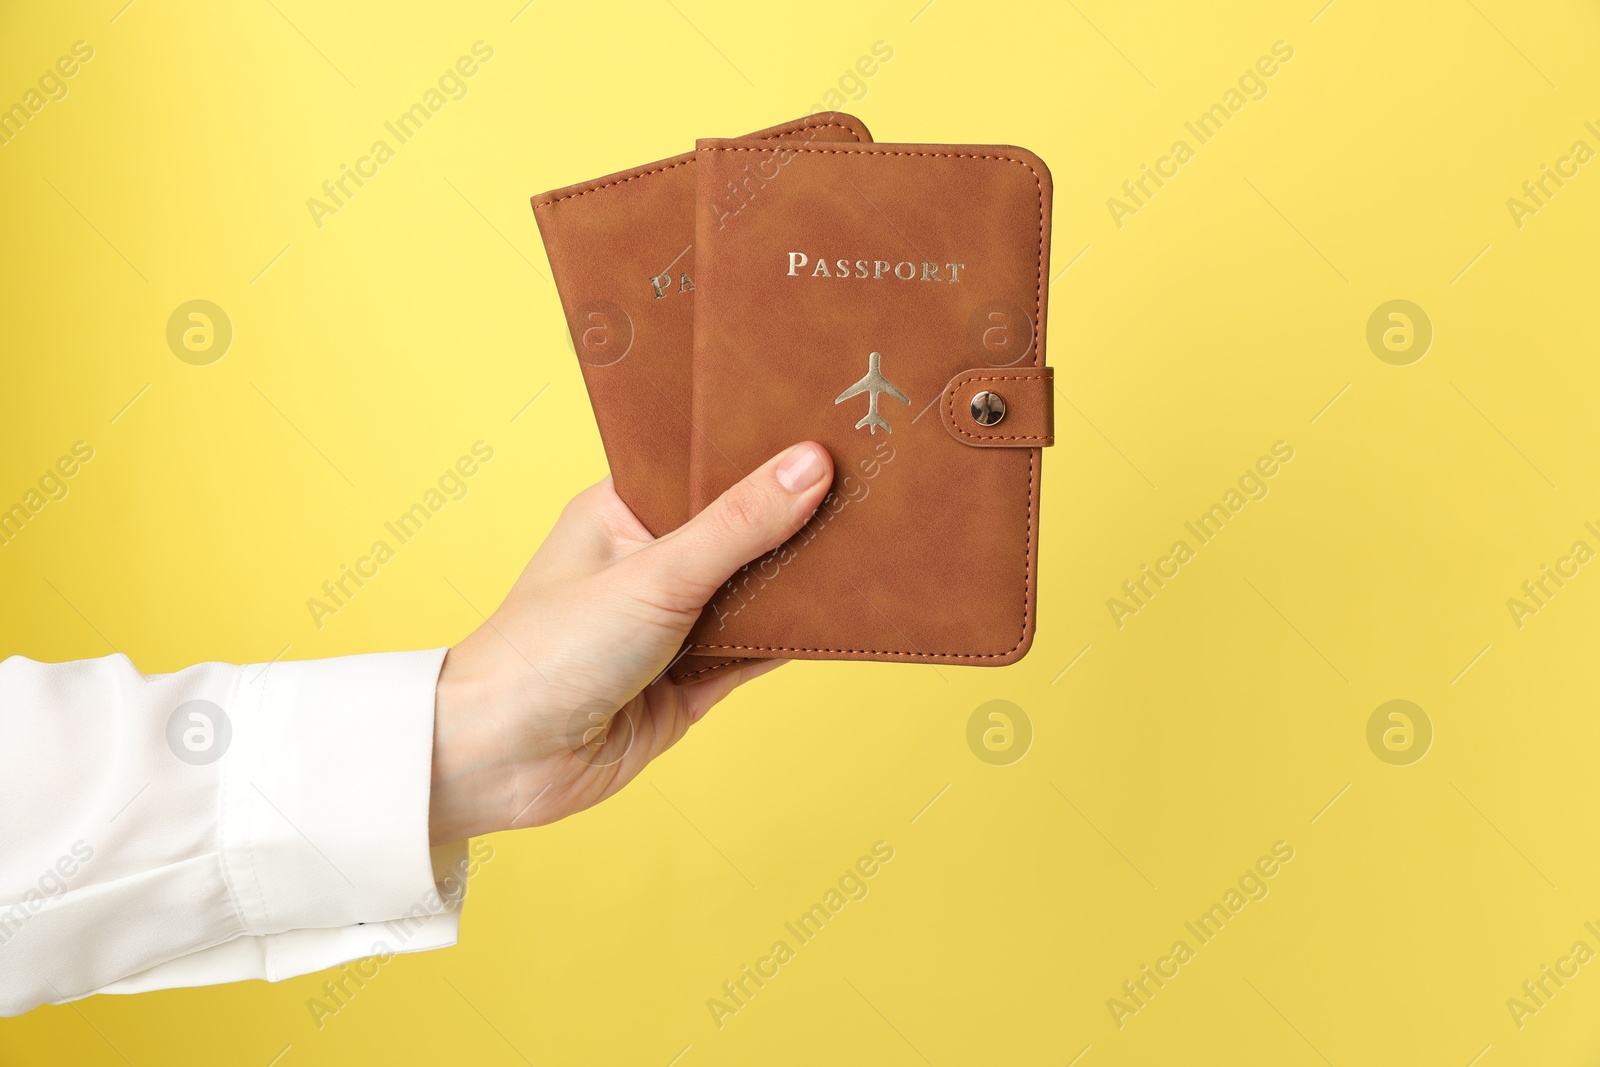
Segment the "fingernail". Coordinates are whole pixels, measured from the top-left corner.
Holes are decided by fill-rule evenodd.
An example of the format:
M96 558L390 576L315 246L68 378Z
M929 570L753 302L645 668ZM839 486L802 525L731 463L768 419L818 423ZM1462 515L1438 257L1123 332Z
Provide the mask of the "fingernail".
M775 474L778 481L787 491L798 494L811 488L819 481L825 471L825 463L818 446L808 443L804 443L792 447L776 468Z

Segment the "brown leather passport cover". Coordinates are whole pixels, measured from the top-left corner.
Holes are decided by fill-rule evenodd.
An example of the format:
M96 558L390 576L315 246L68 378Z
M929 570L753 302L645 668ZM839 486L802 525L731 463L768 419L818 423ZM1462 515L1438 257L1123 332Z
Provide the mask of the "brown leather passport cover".
M651 533L661 537L691 516L688 499L693 305L698 278L694 241L695 154L691 152L532 197L533 206L618 494ZM859 119L842 113L820 113L752 134L757 139L869 142L872 137Z
M746 140L699 140L696 295L689 503L696 511L783 447L808 437L828 447L837 468L831 492L815 516L785 545L736 573L708 605L673 676L684 678L712 672L719 657L752 656L1002 665L1021 659L1035 629L1041 449L1052 443L1052 383L1044 352L1051 201L1050 173L1036 155L1006 146L777 143ZM998 423L973 415L974 397L992 410L996 394L1006 406Z

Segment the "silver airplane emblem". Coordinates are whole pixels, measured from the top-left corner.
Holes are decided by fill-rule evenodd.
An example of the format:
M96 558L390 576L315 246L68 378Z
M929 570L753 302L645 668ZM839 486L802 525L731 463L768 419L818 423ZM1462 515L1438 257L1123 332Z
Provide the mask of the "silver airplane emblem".
M880 394L884 394L909 405L909 399L888 380L880 372L881 354L873 351L869 356L869 371L865 376L850 386L835 399L834 403L838 404L864 392L869 393L869 406L867 414L855 424L856 430L866 426L872 434L879 425L887 432L892 432L890 425L878 412L878 402Z

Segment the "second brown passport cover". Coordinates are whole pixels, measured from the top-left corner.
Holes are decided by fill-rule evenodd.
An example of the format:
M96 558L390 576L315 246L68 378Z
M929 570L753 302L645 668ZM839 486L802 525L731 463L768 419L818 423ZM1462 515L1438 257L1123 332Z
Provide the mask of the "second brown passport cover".
M1051 443L1053 386L1044 351L1051 198L1050 172L1031 152L1006 146L778 144L748 140L699 141L696 300L690 505L696 510L789 443L812 438L827 447L837 467L832 492L812 520L784 546L737 572L706 608L674 677L710 673L716 657L753 656L1000 665L1020 660L1032 641L1036 615L1041 449ZM988 425L996 397L1006 404L1003 418Z
M661 536L688 520L689 448L694 429L690 411L693 326L695 153L690 152L538 195L532 202L618 494L652 535ZM871 142L871 134L857 117L832 111L805 117L749 135L760 140ZM702 677L742 661L738 657L723 655L675 665L675 674Z
M698 277L694 247L695 154L691 152L535 196L532 202L618 494L651 533L658 537L681 525L691 514L687 495L690 440L694 432L690 414L694 292ZM820 113L752 134L752 138L813 142L870 142L871 136L859 119L842 113Z

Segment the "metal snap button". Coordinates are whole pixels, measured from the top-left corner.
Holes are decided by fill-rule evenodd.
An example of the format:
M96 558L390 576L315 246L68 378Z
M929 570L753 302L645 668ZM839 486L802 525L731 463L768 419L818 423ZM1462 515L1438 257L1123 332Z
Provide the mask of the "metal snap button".
M970 412L974 420L979 424L986 427L998 424L1006 415L1006 403L999 394L989 391L981 391L973 397L970 404Z

